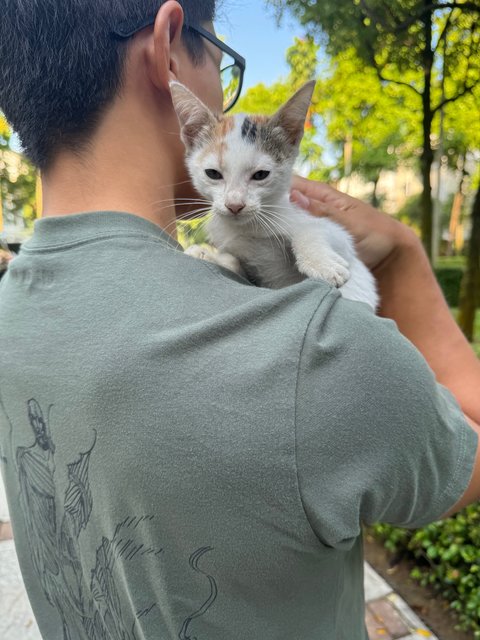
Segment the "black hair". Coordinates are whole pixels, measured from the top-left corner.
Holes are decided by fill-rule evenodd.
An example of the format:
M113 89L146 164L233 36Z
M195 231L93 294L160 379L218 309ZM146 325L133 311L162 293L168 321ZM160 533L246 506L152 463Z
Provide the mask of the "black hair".
M26 154L38 168L46 171L59 149L82 150L97 127L103 114L121 89L129 40L116 39L110 35L118 24L139 24L148 16L154 15L166 0L3 0L0 23L0 109L19 136ZM215 11L215 0L178 0L184 11L186 24L194 25L213 20ZM200 61L204 50L200 36L184 29L183 34L185 43L193 61Z

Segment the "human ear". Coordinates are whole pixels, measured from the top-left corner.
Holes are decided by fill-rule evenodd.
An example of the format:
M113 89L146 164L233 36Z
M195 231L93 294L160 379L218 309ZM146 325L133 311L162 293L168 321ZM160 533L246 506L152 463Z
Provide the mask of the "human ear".
M305 122L311 102L316 83L315 81L311 81L306 84L284 105L279 110L272 118L270 122L271 126L276 127L281 127L286 134L289 142L295 146L299 145L304 133Z
M177 78L180 61L180 51L183 46L182 37L182 32L184 21L184 13L180 4L175 0L168 0L159 8L154 25L153 37L150 38L147 49L147 62L149 75L156 88L169 93L169 82Z
M203 138L219 122L215 116L204 103L197 98L193 93L182 84L176 81L170 81L170 88L173 104L180 123L182 140L188 151L192 149L197 141Z

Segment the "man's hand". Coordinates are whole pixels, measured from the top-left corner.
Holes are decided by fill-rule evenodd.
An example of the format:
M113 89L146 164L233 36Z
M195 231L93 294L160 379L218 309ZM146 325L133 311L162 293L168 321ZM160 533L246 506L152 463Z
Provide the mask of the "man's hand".
M295 176L292 183L291 201L314 215L328 217L345 228L354 238L359 258L373 271L388 259L400 247L412 242L418 242L416 236L408 227L361 201L344 194L325 184Z

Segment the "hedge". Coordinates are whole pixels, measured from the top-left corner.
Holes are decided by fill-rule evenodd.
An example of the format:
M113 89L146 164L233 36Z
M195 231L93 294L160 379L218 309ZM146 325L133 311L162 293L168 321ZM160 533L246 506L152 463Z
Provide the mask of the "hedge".
M460 622L458 627L464 631L472 632L475 639L480 640L480 503L468 507L449 519L431 524L424 528L414 531L396 528L382 523L371 528L373 535L383 541L386 547L394 553L402 552L415 561L416 565L410 575L424 586L430 585L450 602L450 607L457 612Z
M448 304L451 307L458 307L459 303L461 284L464 272L463 268L457 267L440 267L435 269L435 273L438 281L442 289Z

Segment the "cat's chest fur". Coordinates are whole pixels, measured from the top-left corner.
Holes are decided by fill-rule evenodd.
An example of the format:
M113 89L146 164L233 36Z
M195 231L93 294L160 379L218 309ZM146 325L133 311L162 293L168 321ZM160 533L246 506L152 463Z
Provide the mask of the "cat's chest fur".
M299 283L307 277L300 273L296 265L296 260L290 238L278 230L269 232L257 223L242 227L234 221L226 221L214 216L207 225L207 230L210 241L219 251L235 255L239 260L249 280L256 285L275 289Z

